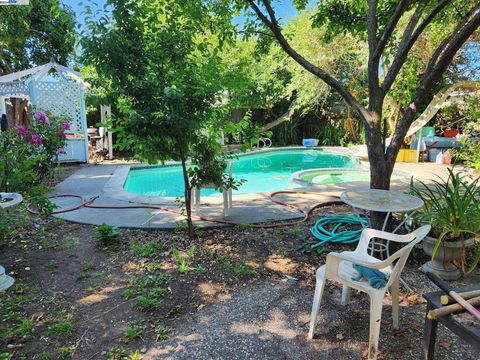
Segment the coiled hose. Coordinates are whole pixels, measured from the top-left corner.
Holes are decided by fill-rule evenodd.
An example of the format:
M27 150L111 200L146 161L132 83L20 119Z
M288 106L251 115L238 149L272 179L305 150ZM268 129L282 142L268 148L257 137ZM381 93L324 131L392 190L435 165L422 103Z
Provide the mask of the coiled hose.
M320 216L314 225L310 230L313 236L320 241L311 245L312 249L322 246L328 243L334 243L349 244L358 242L363 228L367 226L367 220L364 218L359 218L353 215L331 215L325 214ZM356 230L342 230L344 227L352 225L359 225L362 227Z

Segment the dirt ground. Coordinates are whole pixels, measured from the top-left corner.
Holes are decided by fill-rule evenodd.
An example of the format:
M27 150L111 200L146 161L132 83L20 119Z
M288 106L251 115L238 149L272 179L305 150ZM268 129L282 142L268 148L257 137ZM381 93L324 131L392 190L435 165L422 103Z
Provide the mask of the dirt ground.
M316 216L307 223L292 227L269 229L258 229L247 226L224 229L198 231L194 239L187 239L183 233L124 229L113 245L100 248L95 227L65 222L57 219L30 216L17 220L17 230L7 238L0 254L0 262L16 280L16 285L0 296L0 359L101 359L212 358L225 359L332 358L359 359L365 356L368 343L368 299L361 294L355 294L352 303L343 308L338 302L340 287L333 284L328 286L315 341L307 341L308 317L313 294L315 269L324 262L325 254L332 250L340 251L353 246L328 246L322 254L302 252L299 248L306 241L313 240L308 231ZM427 259L417 248L406 267L403 278L415 292L402 294L401 329L396 331L391 329L389 301L386 297L380 345L382 359L419 358L425 306L420 294L435 289L417 268ZM477 359L474 350L440 326L437 347L437 358L464 359ZM320 209L321 213L348 212L348 207L336 205ZM459 286L478 282L478 275L468 277L454 284ZM171 252L174 248L179 250L178 260Z

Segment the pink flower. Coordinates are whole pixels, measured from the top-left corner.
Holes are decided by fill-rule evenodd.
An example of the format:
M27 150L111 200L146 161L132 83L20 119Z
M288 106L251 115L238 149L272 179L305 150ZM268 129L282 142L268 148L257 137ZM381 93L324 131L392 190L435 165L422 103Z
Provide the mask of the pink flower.
M71 128L71 126L68 120L64 120L63 123L64 130L70 130Z
M58 151L59 154L65 154L65 149L62 147L63 148L59 148Z
M16 129L19 136L23 138L25 138L26 137L28 133L28 129L27 127L22 125L19 125L14 128Z
M47 116L44 112L39 111L34 114L34 119L41 122L46 125L50 124L49 118Z
M66 134L62 132L59 132L58 135L59 138L62 139L66 139Z
M43 144L43 143L40 137L34 132L31 133L31 138L30 142L33 144L38 146L42 146Z

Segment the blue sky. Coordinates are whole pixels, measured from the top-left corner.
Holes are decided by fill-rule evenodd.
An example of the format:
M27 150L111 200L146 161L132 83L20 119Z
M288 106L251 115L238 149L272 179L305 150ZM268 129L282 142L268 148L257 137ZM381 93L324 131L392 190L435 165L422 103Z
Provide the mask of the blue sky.
M78 22L81 23L83 22L83 17L82 13L85 5L89 5L93 8L102 8L105 4L107 0L85 0L81 1L77 0L62 0L63 3L72 7L76 13ZM297 14L297 12L293 5L291 0L282 0L275 4L275 8L276 12L278 18L280 18L284 21L288 21L291 17Z

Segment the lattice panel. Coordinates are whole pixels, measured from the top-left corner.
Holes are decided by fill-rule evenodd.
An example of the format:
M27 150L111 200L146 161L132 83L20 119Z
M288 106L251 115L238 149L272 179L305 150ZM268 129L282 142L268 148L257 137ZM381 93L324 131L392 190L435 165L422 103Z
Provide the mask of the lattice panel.
M0 83L0 96L6 95L22 97L28 97L29 95L29 90L28 85L23 82L9 82L5 83Z
M65 116L69 118L71 122L71 132L84 132L84 125L82 117L82 91L80 87L76 82L64 81L52 82L41 81L37 82L32 82L31 86L33 87L35 107L42 110L48 110L58 116Z

